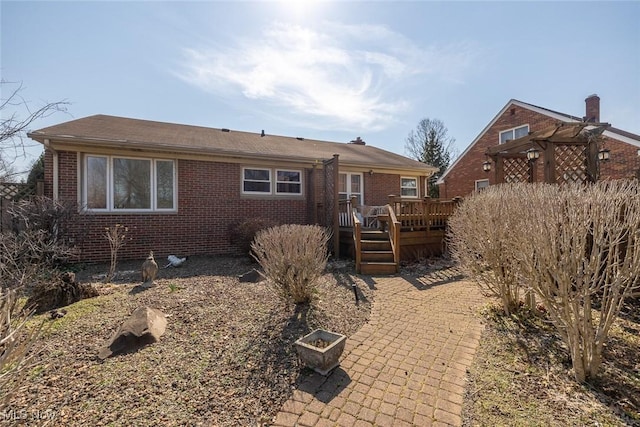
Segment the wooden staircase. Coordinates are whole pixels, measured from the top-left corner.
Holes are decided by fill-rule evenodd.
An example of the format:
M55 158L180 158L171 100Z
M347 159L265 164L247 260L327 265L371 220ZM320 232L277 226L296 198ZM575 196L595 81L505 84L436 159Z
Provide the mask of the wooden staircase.
M391 243L388 232L375 230L362 230L360 234L360 269L359 273L363 274L374 275L382 274L382 275L398 273L398 266L394 261L394 256Z

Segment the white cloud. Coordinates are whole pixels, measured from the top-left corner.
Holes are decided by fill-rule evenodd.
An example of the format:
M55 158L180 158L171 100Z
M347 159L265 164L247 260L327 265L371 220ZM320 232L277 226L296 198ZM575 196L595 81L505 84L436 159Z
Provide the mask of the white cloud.
M414 95L415 85L421 83L414 78L423 75L428 77L422 84L444 81L461 83L477 55L471 45L430 46L423 49L404 36L380 25L349 25L334 23L324 23L316 29L278 23L267 28L258 39L238 38L233 45L205 49L185 49L184 68L177 74L184 80L202 89L216 93L233 93L274 106L286 108L290 115L305 121L309 126L326 127L348 130L381 130L390 126L410 106L406 99ZM402 88L410 87L413 82L414 87L402 94Z

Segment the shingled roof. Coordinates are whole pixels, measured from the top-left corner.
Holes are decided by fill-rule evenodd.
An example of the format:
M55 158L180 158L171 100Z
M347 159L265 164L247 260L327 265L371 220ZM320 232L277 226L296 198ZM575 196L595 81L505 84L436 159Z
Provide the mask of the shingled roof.
M48 139L52 145L63 144L67 146L74 146L128 149L222 156L256 159L269 159L294 162L313 163L331 158L335 154L339 154L340 165L412 171L430 175L436 168L403 156L368 145L324 141L246 132L143 120L105 115L94 115L45 128L29 133L29 137L41 143Z

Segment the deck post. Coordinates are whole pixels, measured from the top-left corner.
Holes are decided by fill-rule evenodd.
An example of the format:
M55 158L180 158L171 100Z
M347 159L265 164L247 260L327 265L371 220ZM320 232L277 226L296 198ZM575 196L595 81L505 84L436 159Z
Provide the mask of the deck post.
M357 208L359 207L358 202L358 196L352 195L350 198L351 209ZM351 214L351 212L348 213Z

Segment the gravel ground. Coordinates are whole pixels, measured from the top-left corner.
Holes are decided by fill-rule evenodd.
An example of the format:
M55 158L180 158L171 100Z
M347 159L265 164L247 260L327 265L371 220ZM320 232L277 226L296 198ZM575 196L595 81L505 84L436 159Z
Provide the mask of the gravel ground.
M50 425L122 426L191 425L213 425L228 426L268 424L297 383L311 372L298 365L293 342L318 326L350 336L369 319L373 291L356 275L351 262L330 263L318 286L316 298L308 307L288 306L281 302L265 282L240 284L238 275L256 266L242 258L190 258L182 268L161 269L153 287L145 290L138 286L140 262L122 263L112 284L104 285L99 281L107 266L90 266L77 273L80 283L94 283L102 295L67 307L68 313L61 319L49 320L47 315L40 316L49 327L43 338L45 349L35 358L26 383L12 399L11 407L0 416L0 423L35 425L46 419ZM142 305L158 308L168 316L167 330L158 343L147 346L134 353L120 355L101 361L97 358L98 351L133 310ZM352 285L356 286L360 301L356 305Z

